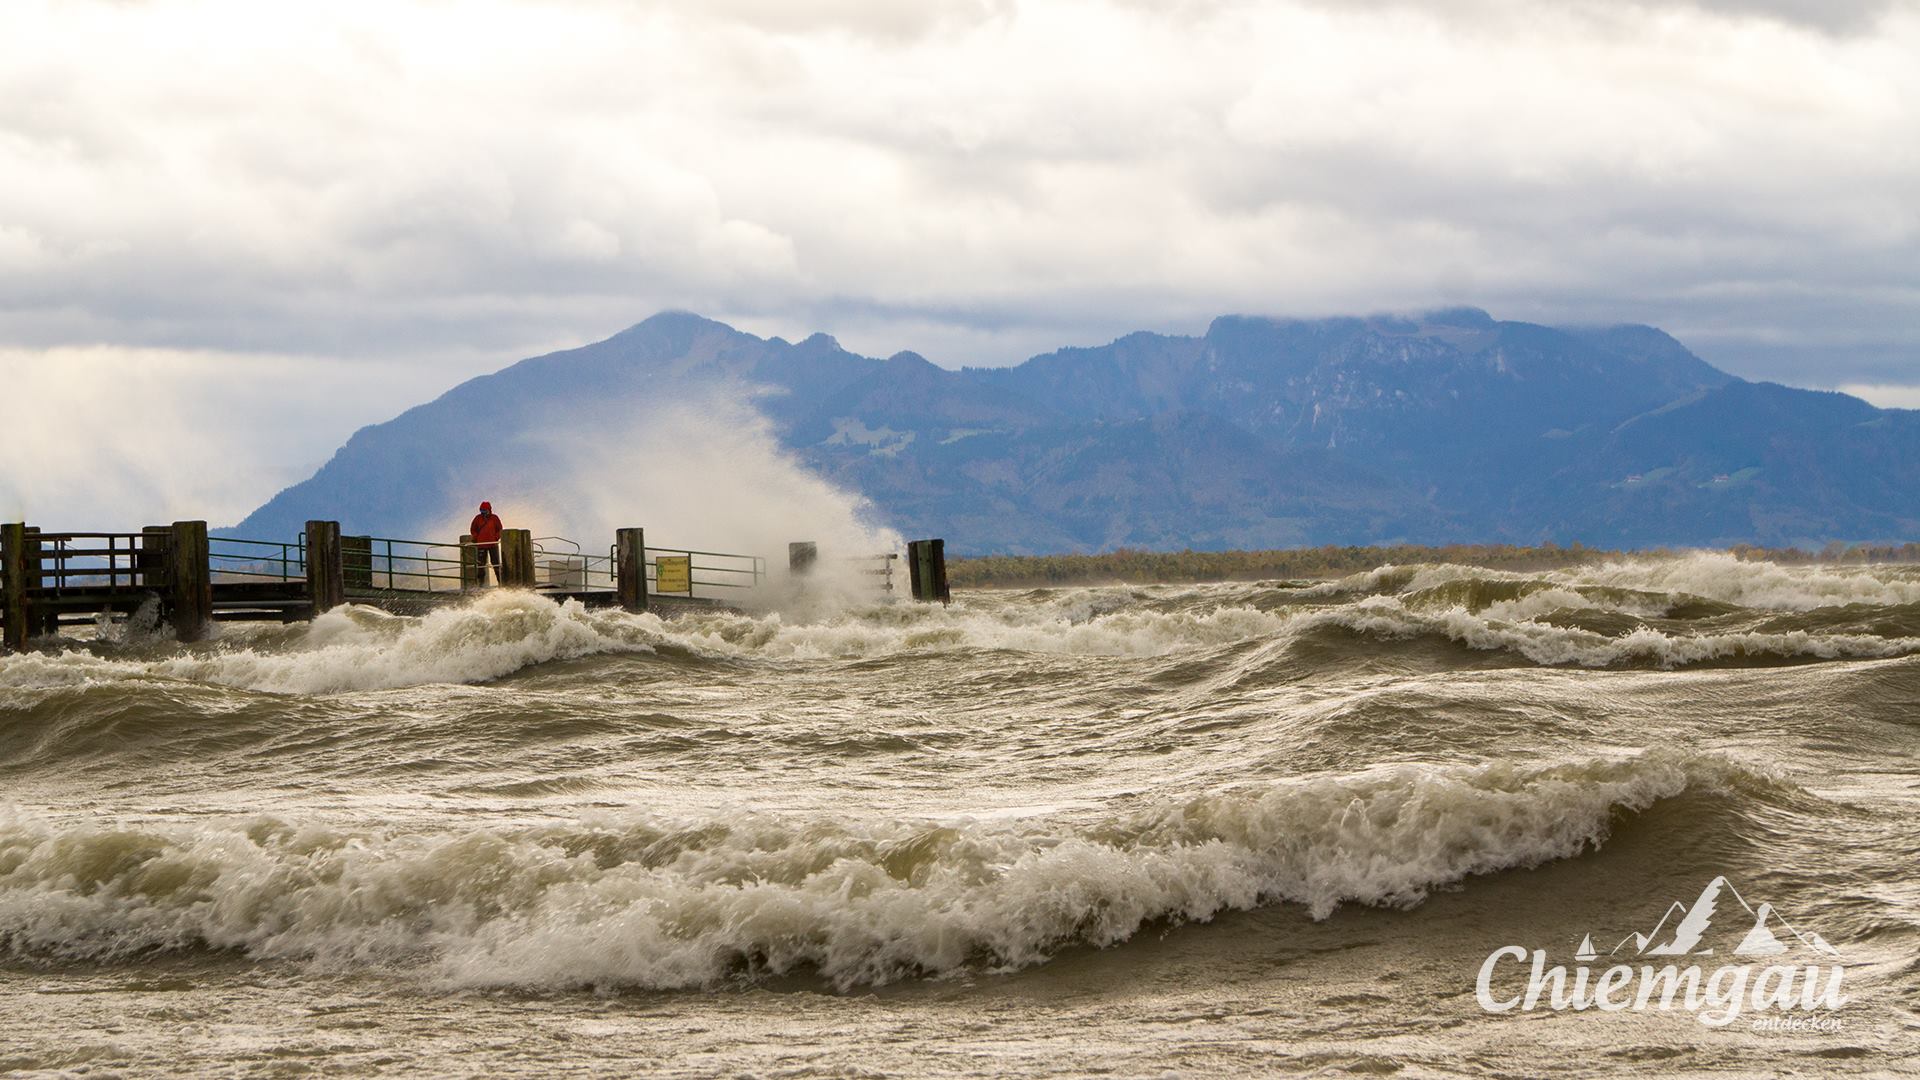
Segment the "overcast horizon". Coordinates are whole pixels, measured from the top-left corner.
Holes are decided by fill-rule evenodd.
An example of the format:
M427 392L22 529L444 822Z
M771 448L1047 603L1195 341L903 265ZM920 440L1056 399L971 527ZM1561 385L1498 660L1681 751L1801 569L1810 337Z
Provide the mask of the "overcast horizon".
M321 462L352 431L524 357L601 339L662 309L687 309L766 337L827 333L869 356L911 349L946 367L1000 365L1130 332L1197 333L1222 313L1311 317L1474 305L1503 318L1554 324L1652 323L1739 376L1856 393L1880 405L1920 406L1920 4L1731 0L1626 4L1413 0L1275 3L758 2L354 3L288 11L222 0L107 2L21 4L0 41L0 362L27 430L0 486L0 517L121 526L167 515L236 517Z

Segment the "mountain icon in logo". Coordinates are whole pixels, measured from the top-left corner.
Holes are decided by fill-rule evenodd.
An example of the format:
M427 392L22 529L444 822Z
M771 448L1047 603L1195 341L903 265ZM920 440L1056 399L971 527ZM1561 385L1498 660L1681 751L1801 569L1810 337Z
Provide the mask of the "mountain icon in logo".
M1839 951L1817 933L1803 933L1789 923L1766 901L1756 907L1747 902L1725 876L1716 876L1708 883L1690 906L1677 901L1670 905L1650 933L1632 933L1618 943L1609 954L1617 954L1630 945L1634 954L1649 956L1713 955L1716 945L1730 941L1733 933L1744 927L1744 931L1730 951L1736 957L1771 957L1787 952L1793 940L1822 955L1837 956ZM1716 933L1714 915L1724 906L1736 930ZM1582 953L1591 952L1590 938L1582 941ZM1669 931L1668 922L1680 916ZM1730 904L1723 901L1723 893L1731 898Z

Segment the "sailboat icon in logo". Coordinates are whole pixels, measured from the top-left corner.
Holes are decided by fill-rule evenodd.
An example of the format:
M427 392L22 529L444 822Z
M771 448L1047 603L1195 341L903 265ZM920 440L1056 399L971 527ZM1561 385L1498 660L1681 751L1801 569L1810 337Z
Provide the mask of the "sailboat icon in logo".
M1675 901L1649 934L1631 933L1610 952L1615 955L1630 945L1634 954L1649 956L1713 955L1715 949L1706 942L1724 891L1754 921L1730 952L1737 957L1771 957L1787 952L1792 940L1822 955L1837 956L1839 951L1817 933L1803 933L1780 916L1770 903L1749 904L1724 876L1717 876L1708 883L1691 906ZM1583 939L1576 959L1595 958L1590 935ZM1681 917L1664 940L1660 940L1668 922L1678 912Z

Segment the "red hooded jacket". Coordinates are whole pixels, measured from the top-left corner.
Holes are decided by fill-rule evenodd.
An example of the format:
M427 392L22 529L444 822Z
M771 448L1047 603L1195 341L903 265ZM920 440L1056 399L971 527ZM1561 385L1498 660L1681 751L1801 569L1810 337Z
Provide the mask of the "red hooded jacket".
M481 508L481 512L474 517L470 526L470 533L475 544L495 544L500 540L502 529L502 520L491 512L490 503L484 503Z

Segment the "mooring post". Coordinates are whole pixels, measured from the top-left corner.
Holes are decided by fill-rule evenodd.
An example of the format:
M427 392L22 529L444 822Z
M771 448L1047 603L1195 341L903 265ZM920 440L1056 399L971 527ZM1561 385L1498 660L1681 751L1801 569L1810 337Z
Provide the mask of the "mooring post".
M171 620L177 639L184 642L204 640L212 629L212 598L207 523L203 521L177 521L172 526L167 558Z
M372 556L372 538L365 536L342 536L340 540L342 559L342 573L343 589L357 588L367 590L373 589Z
M141 585L157 593L164 587L166 570L166 553L172 529L164 525L149 525L142 528L140 551L136 558L135 563Z
M530 529L503 529L501 537L501 584L508 587L533 588L536 583L536 572Z
M140 584L156 603L163 615L168 602L167 583L167 552L171 543L172 529L164 525L149 525L142 528L140 551L135 560Z
M26 554L26 525L22 523L0 524L0 575L4 575L4 627L0 639L0 653L24 649L29 633L28 618Z
M916 601L951 604L944 560L944 540L940 538L924 540L911 541L908 546L908 557L912 595Z
M306 572L312 615L317 616L345 604L345 581L343 567L342 541L339 522L311 520L306 523Z
M41 589L45 585L44 562L44 550L41 543L39 527L27 526L24 546L25 576L29 591L26 601L29 636L42 636L55 634L58 630L58 609L43 599L37 599L32 590Z
M485 587L486 583L484 564L481 560L479 551L471 534L463 534L459 537L460 557L460 580L463 591Z
M798 577L808 574L817 560L818 551L816 542L811 541L789 542L789 567L790 575Z
M615 559L617 596L622 609L631 612L643 612L647 610L648 600L644 553L644 529L637 527L616 529Z

